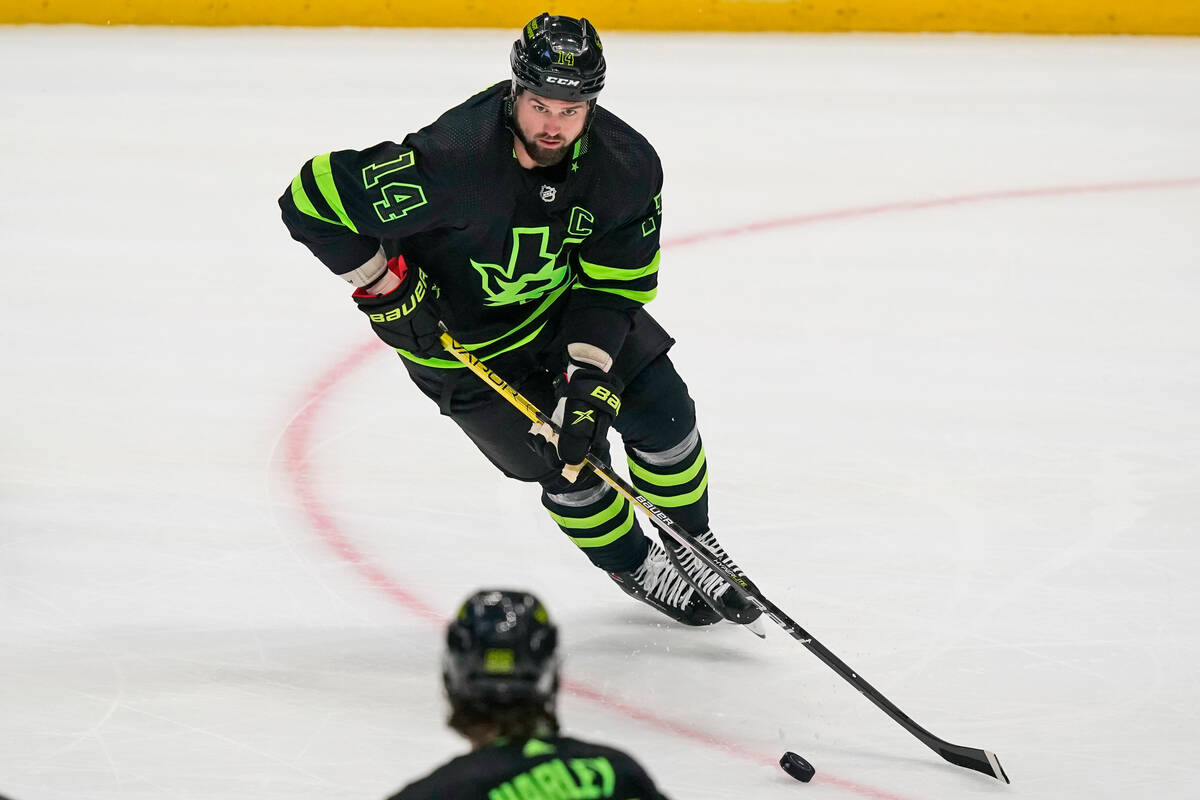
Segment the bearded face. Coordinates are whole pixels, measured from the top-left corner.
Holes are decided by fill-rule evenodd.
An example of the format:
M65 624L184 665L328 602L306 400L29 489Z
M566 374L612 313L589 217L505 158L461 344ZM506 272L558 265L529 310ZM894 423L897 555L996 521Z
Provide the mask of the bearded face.
M590 105L583 101L567 101L545 98L528 91L518 93L513 103L513 119L516 136L526 155L537 166L546 167L555 165L565 159L586 126Z

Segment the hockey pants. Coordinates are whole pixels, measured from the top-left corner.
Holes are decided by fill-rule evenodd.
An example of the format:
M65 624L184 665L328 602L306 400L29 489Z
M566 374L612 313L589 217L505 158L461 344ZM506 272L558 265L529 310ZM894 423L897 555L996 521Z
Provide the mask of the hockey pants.
M649 542L642 533L632 504L588 470L572 484L544 459L529 432L530 422L505 399L473 375L459 371L449 380L410 368L410 374L425 394L438 401L443 413L452 418L490 461L506 475L517 480L542 484L542 503L563 532L601 569L615 573L635 569L645 558ZM625 449L632 483L643 496L664 510L685 529L698 534L708 528L707 472L704 449L697 429L694 403L684 382L665 352L671 341L666 339L661 351L626 380L621 410L612 423ZM515 386L524 396L547 413L554 407L553 372L537 369ZM598 454L611 464L607 442Z

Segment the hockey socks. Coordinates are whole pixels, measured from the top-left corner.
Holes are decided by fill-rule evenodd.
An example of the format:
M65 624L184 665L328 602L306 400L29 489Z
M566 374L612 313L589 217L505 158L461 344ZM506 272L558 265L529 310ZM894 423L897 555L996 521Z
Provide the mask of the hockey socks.
M594 565L609 572L633 569L645 559L646 539L642 534L635 518L632 504L607 484L596 481L595 485L562 493L550 493L543 490L542 502L552 518L566 534L585 554Z
M705 531L708 527L708 476L704 448L697 428L693 427L690 433L679 443L670 449L659 452L649 452L626 447L632 485L650 502L663 509L684 529L691 532Z

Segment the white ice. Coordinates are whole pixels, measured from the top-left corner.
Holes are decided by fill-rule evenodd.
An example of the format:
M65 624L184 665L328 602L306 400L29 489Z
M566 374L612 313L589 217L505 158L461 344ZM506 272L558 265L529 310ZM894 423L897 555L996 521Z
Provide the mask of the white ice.
M512 31L227 30L0 27L0 338L0 792L17 800L311 800L381 798L464 748L442 724L439 621L479 585L523 586L539 592L562 627L570 691L560 703L566 730L635 752L673 798L1159 798L1193 798L1200 780L1200 589L1200 39L937 36L606 36L610 73L604 103L655 141L666 167L665 247L656 314L680 341L672 353L696 397L710 461L714 527L767 595L927 729L952 742L996 751L1013 781L1011 787L941 761L772 624L765 643L733 628L675 629L621 594L549 523L532 487L503 480L412 386L348 301L346 288L285 234L274 200L310 155L400 137L505 74ZM774 766L785 748L811 759L819 776L803 787Z

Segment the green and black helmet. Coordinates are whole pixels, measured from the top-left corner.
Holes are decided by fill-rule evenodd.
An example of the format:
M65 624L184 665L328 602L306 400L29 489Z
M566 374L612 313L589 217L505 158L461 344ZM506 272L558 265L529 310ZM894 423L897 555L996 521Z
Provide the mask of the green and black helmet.
M457 703L488 705L544 704L553 699L558 687L557 630L539 599L528 592L492 589L479 591L467 599L447 629L447 646L443 662L443 680L448 696Z
M526 89L542 97L568 101L594 101L603 88L606 68L600 39L593 25L585 18L577 19L566 16L554 16L544 12L526 25L520 38L514 42L510 58L513 75L513 93Z

